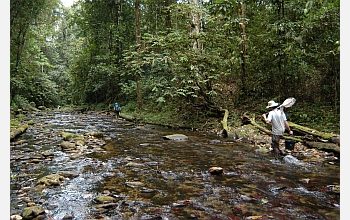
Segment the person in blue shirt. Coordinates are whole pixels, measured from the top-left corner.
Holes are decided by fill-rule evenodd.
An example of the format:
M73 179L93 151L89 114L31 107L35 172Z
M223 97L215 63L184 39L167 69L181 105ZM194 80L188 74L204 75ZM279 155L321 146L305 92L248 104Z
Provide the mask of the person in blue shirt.
M117 102L114 104L114 110L116 114L116 118L118 121L120 113L121 109L121 108Z
M283 107L282 109L278 108L279 104L272 100L268 102L268 106L266 107L270 110L267 117L265 113L262 115L266 124L271 123L272 125L272 142L271 146L272 146L274 154L276 160L280 160L280 154L284 154L284 152L280 150L279 145L280 139L283 135L286 129L290 135L293 135L293 132L290 128L287 120L286 115L283 110Z

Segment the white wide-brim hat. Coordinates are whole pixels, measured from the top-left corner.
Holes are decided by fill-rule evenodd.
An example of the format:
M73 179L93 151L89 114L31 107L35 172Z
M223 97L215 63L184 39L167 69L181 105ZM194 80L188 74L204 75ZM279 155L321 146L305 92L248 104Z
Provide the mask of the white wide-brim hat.
M269 108L278 106L278 102L277 104L276 102L272 100L268 102L268 106L265 108Z

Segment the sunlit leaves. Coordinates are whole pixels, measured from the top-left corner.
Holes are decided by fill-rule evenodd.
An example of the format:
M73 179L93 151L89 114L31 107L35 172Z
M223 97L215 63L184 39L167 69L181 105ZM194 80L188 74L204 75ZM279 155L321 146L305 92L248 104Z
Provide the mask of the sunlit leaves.
M156 101L158 103L165 103L166 102L164 97L158 97Z

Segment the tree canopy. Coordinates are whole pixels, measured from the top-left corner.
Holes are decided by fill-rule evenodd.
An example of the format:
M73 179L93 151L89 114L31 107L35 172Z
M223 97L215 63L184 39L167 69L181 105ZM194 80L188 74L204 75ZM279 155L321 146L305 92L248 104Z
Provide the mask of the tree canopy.
M267 102L272 99L281 103L288 97L295 97L300 107L293 119L306 122L327 118L334 118L333 122L339 122L340 107L340 0L302 0L296 1L274 0L259 1L243 0L192 0L186 1L164 0L78 0L70 7L64 7L59 0L11 0L10 23L10 63L11 108L24 108L29 105L55 106L60 105L107 105L117 101L130 109L141 110L146 108L161 112L170 110L185 119L192 120L203 117L217 116L221 114L220 109L263 110Z

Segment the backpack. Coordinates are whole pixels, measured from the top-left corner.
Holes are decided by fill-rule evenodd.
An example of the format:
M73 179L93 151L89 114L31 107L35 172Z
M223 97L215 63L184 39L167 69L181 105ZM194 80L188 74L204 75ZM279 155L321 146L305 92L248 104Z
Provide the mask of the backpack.
M120 111L121 109L118 103L116 103L114 104L114 108L116 111Z

